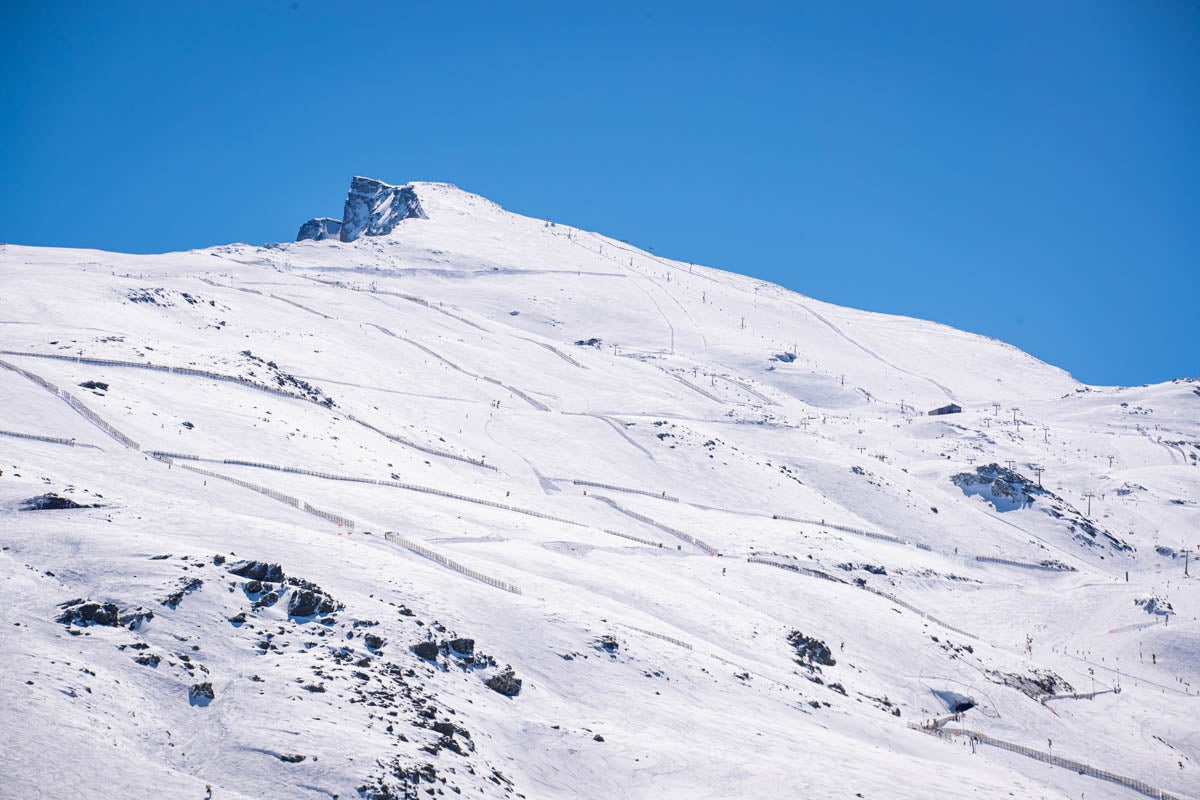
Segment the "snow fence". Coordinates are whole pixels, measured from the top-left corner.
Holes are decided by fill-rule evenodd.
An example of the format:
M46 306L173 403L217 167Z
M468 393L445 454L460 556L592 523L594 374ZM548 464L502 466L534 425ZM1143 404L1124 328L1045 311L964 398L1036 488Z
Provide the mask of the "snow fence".
M964 729L933 728L909 722L909 727L942 738L953 736L969 736L977 742L1013 752L1056 766L1068 769L1120 785L1157 800L1184 800L1184 798L1164 791L1145 782L1093 767L1089 765L1024 746L997 739L980 732Z
M522 590L514 584L494 578L460 564L430 549L405 538L398 533L387 531L383 534L386 540L400 545L420 555L455 571L494 587L519 595L523 594Z

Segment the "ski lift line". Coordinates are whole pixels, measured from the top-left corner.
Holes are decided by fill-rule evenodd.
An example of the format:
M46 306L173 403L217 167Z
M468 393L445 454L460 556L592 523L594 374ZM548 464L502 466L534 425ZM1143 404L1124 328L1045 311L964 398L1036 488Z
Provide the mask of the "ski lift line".
M1095 669L1102 669L1114 674L1119 673L1124 677L1165 691L1169 691L1184 697L1195 699L1195 696L1175 687L1157 682L1123 668L1119 669L1092 661L1085 657L1078 656L1064 651L1062 655L1075 660L1083 662Z

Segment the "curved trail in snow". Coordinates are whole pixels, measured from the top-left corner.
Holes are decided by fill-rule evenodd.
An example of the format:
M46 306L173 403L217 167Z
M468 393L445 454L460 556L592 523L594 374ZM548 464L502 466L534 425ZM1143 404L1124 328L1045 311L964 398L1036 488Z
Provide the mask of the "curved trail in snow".
M873 358L897 371L928 382L936 386L952 401L956 399L950 388L927 376L919 374L898 366L856 340L844 332L831 321L795 297L783 297L783 301L797 306L828 327L837 335ZM585 232L614 248L623 250L632 254L657 261L665 266L682 271L679 265L659 256L621 245L592 232ZM715 279L711 276L700 273L689 272L688 274L708 280L724 287L748 294L752 294L747 289Z
M406 342L440 361L453 369L471 377L500 386L521 399L539 411L550 411L549 407L520 390L489 376L469 371L415 340L399 335L380 325L368 322L366 324L393 338Z
M572 237L571 241L588 252L611 261L624 270L629 270L648 282L656 289L664 294L677 306L700 339L704 354L708 353L708 343L702 326L698 324L684 305L666 288L650 275L643 272L632 264L624 264L614 257L600 252L594 252L582 244L579 240ZM598 240L601 247L605 244L611 244L597 234L589 231L580 231ZM659 311L672 327L672 336L674 341L674 327L665 313L655 300L651 297ZM639 286L649 296L649 291L643 287ZM673 344L672 355L676 351ZM638 285L638 281L634 281L634 285Z

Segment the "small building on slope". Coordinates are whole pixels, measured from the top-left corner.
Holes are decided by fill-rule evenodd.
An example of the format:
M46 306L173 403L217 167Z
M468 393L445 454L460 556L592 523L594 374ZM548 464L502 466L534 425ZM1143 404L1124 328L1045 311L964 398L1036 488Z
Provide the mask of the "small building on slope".
M928 415L932 416L941 415L961 413L962 411L962 407L952 403L929 411Z

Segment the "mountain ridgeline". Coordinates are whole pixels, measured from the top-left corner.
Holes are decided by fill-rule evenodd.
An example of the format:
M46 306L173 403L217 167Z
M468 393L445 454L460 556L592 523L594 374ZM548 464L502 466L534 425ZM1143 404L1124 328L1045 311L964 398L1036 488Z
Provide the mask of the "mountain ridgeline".
M669 259L586 229L518 215L451 184L353 179L341 217L308 220L295 241L148 256L0 244L0 720L0 797L394 800L398 798L888 798L1200 798L1200 632L1196 561L1200 515L1200 384L1189 379L1141 387L1089 386L1009 345L934 322L839 307L751 277Z

